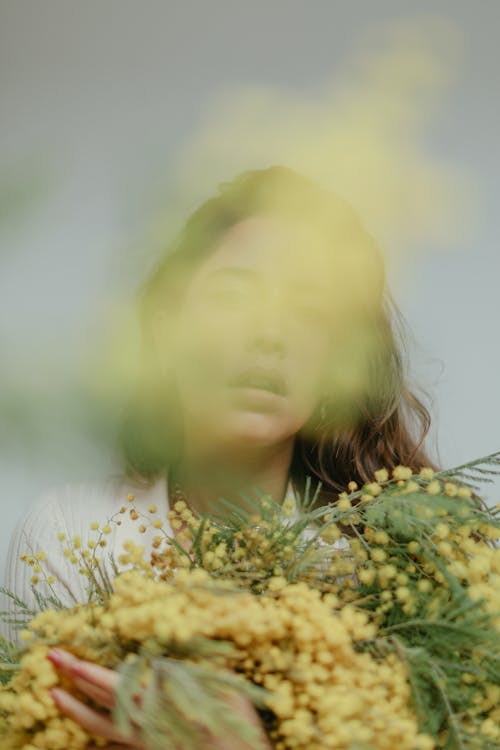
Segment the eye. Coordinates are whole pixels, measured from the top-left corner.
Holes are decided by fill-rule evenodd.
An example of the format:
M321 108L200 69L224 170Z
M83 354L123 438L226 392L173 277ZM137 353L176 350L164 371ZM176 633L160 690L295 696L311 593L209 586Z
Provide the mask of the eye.
M218 286L208 289L205 296L208 302L216 307L227 308L235 308L245 303L251 299L250 290L243 285L226 285L222 286Z
M327 314L325 307L322 305L312 301L298 301L293 304L294 313L303 321L315 323L326 322Z

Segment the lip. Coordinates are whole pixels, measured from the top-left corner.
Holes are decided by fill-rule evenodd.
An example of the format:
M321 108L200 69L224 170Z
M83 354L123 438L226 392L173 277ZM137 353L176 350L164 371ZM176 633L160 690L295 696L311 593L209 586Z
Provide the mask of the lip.
M277 396L282 397L286 396L288 390L286 382L280 371L274 368L268 368L255 366L245 369L229 382L230 387L261 391Z

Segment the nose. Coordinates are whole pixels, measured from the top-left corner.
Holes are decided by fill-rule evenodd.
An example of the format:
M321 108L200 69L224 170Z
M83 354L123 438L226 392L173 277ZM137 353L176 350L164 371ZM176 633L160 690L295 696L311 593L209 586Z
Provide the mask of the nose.
M284 358L287 352L287 347L285 331L285 326L283 318L283 311L272 310L267 306L262 305L253 318L247 338L249 351L253 354L260 354L273 355L279 358Z
M262 331L257 335L253 336L248 348L253 353L257 353L274 355L281 359L285 356L286 350L286 346L283 337L279 335L277 331L266 330L268 331Z

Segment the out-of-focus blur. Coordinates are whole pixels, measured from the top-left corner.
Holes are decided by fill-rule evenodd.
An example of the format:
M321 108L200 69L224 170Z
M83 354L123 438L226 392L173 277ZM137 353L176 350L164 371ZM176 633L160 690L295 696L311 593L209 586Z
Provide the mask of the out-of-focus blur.
M499 115L492 84L498 65L498 5L485 2L478 11L466 3L443 3L441 15L415 17L413 4L384 2L236 4L221 1L148 4L90 2L71 7L54 0L41 7L21 1L0 10L0 63L3 101L0 194L0 444L10 504L30 502L36 485L121 469L114 442L121 417L139 377L170 368L173 358L186 386L185 399L202 405L218 382L229 382L253 362L245 358L261 324L276 323L290 357L288 374L302 418L318 399L343 392L348 405L373 386L365 362L380 349L380 331L371 324L381 305L378 272L370 265L380 256L385 263L390 286L424 349L423 358L443 363L445 378L433 372L423 384L437 390L435 410L444 464L494 450L496 394L492 373L498 366L493 326L498 254L493 252L496 218L493 201L499 168L495 137ZM242 171L282 164L335 196L335 210L296 191L289 197L282 184L261 198L260 213L271 217L288 206L289 215L268 232L257 226L248 235L248 253L238 257L240 234L229 248L220 235L203 262L184 266L201 293L156 317L155 338L145 344L136 295L169 249L175 249L186 217ZM217 289L202 275L213 260L248 271L246 281L219 277ZM273 251L256 260L255 249L274 236ZM318 363L318 350L331 354L327 363ZM329 347L310 335L325 332ZM233 360L220 359L229 350Z
M378 325L383 303L385 261L390 260L400 275L410 267L411 253L429 243L455 248L472 238L477 195L472 174L460 160L445 162L430 150L425 138L439 112L440 98L445 97L457 74L462 38L455 25L443 19L428 18L373 27L356 39L346 61L329 73L329 82L300 95L263 83L216 97L181 153L173 179L179 205L185 209L218 194L217 185L233 196L187 232L188 239L172 236L171 227L180 227L187 216L166 207L145 244L155 246L157 263L181 244L186 258L169 271L154 304L165 304L163 339L157 340L150 357L140 341L134 365L157 370L156 350L163 348L168 367L175 370L183 408L207 414L199 429L221 422L227 405L217 389L231 382L235 369L255 366L274 367L276 356L259 353L250 358L243 353L266 327L281 327L285 364L298 389L311 408L323 398L335 399L343 422L356 412L359 401L390 377L379 372L376 383L370 363L387 344L381 336ZM86 359L87 377L101 417L131 387L129 330L125 327L110 357L101 351L97 361ZM241 253L246 237L237 240L216 269L240 271L239 277L201 284L194 309L175 288L183 282L186 289L221 245L230 226L255 215L271 216L288 228L288 237L262 228ZM298 171L298 181L264 179L253 191L237 191L230 182L249 166L284 165ZM322 326L323 339L316 351L307 346ZM145 402L158 397L159 389L143 387ZM294 328L300 309L308 316L309 330L302 319ZM193 262L187 253L196 244L199 261ZM153 372L142 375L144 384L156 382ZM315 317L305 311L308 305L314 307ZM313 361L315 372L311 377L307 368ZM181 312L169 302L174 295ZM128 299L121 303L129 316ZM223 223L224 232L213 229ZM319 352L330 358L326 364Z
M352 37L348 52L325 73L325 78L306 91L273 85L265 81L219 94L195 129L195 137L188 142L181 158L180 183L188 195L210 193L212 184L249 165L283 163L335 190L352 203L388 253L403 254L413 247L438 243L449 248L470 242L477 208L477 188L467 159L446 159L431 146L432 134L463 71L465 31L444 16L423 16L419 18L375 23Z

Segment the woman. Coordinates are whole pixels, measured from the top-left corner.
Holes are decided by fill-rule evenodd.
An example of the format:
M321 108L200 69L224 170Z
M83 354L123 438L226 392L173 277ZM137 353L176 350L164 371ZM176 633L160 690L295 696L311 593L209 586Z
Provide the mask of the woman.
M17 560L27 545L50 552L54 574L62 583L68 604L86 596L63 554L54 558L57 531L82 535L91 521L114 513L130 491L140 508L154 502L164 517L173 498L183 497L194 511L209 512L219 496L245 505L245 498L264 492L280 503L287 494L301 493L307 476L320 488L318 503L330 502L351 481L369 481L376 469L404 464L416 469L431 464L421 447L430 424L427 410L406 386L401 357L392 327L398 316L385 288L383 264L375 243L348 204L290 169L276 167L242 174L194 211L173 248L165 255L143 288L138 302L144 346L137 392L124 419L120 442L125 460L125 475L94 486L67 487L46 497L20 526L11 544L7 587L30 602L29 571L20 575ZM142 747L139 736L127 741L117 731L105 711L113 705L116 674L83 662L56 650L49 658L105 709L98 714L61 691L53 693L62 710L88 729L115 741L117 747ZM110 546L118 552L124 539L136 539L137 527L125 523L115 531ZM250 706L237 698L239 710L257 727L258 717ZM234 741L213 737L206 740L213 748L236 747Z

